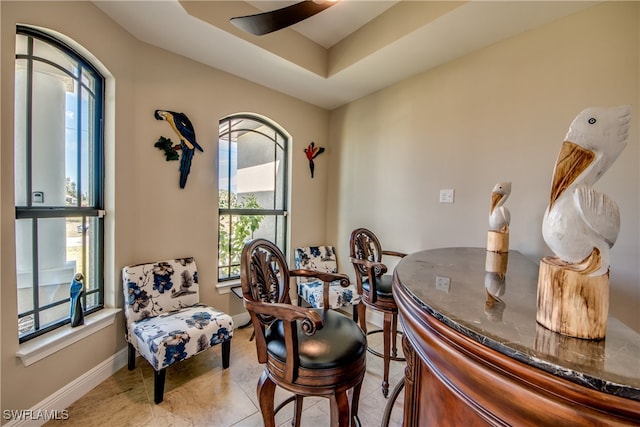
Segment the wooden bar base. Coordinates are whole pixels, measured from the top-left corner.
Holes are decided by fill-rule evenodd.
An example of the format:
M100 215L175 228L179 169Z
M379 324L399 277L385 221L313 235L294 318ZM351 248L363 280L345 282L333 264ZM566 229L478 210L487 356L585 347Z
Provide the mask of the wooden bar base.
M508 230L503 232L501 231L489 230L487 240L487 251L493 252L504 253L508 252L509 248L509 234Z
M556 257L544 257L541 261L539 270L537 294L537 312L536 319L539 324L555 332L573 337L587 339L604 339L606 332L609 303L609 274L592 277L573 270Z

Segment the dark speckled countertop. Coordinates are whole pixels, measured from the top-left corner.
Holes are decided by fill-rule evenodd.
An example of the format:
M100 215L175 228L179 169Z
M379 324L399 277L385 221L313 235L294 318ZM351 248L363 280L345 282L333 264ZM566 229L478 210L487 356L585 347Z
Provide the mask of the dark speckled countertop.
M407 256L396 267L397 280L428 313L459 332L499 352L522 362L581 385L608 393L640 401L640 335L616 319L609 316L605 340L596 341L568 337L549 330L536 323L536 300L538 263L513 250L506 254L506 274L502 275L486 270L493 270L501 263L487 259L487 255L496 256L482 248L444 248L418 252Z

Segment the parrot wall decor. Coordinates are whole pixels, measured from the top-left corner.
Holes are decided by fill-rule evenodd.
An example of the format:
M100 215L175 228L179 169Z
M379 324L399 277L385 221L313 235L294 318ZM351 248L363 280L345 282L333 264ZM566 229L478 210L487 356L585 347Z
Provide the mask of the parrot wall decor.
M325 147L316 147L314 142L311 142L308 147L304 149L304 151L308 160L312 179L314 176L314 172L315 166L313 161L317 156L325 151Z
M156 142L155 146L164 150L165 154L167 160L177 160L177 150L181 150L180 163L180 188L184 188L189 174L193 157L196 149L203 152L202 147L197 143L194 129L192 124L188 117L183 113L179 113L165 110L155 110L154 117L158 120L166 120L180 139L180 145L173 145L170 139L162 137Z

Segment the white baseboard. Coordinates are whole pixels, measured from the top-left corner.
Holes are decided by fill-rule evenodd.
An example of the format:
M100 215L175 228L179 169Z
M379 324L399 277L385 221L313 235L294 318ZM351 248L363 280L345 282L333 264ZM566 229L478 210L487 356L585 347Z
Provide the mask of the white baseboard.
M91 390L123 367L127 365L127 347L115 354L111 357L65 386L27 411L22 411L20 419L14 419L3 425L6 427L34 427L43 425L49 419L45 419L56 414L61 415L63 411Z
M250 321L250 317L249 313L245 311L246 312L240 313L242 314L233 315L232 317L234 328L234 329L245 324Z

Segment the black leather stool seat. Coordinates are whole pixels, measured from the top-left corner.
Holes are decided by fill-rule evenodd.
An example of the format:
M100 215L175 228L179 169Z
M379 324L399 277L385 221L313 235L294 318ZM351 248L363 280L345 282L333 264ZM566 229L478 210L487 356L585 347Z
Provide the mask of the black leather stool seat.
M311 336L307 336L302 330L298 321L299 358L301 367L311 369L328 369L347 365L359 359L366 350L367 346L366 336L357 324L350 319L332 310L316 309L315 311L322 315L324 322L324 327ZM267 345L267 353L284 363L286 358L286 352L283 327L282 321L278 320L272 324L265 334Z
M392 298L392 283L393 275L382 275L376 279L376 287L377 295L379 296ZM368 280L363 280L362 284L363 290L369 292L370 288Z

